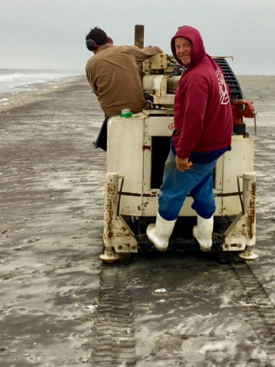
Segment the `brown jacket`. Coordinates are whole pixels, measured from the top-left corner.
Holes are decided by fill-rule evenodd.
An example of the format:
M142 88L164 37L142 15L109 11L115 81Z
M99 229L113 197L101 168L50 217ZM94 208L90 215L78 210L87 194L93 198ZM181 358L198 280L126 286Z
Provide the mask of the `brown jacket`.
M139 112L144 108L145 104L141 82L137 67L137 62L142 62L161 51L158 47L148 47L141 49L136 46L115 46L109 43L100 47L94 56L89 59L86 66L86 72L87 78L94 92L98 98L101 107L107 116L113 116L120 115L122 109L128 108L133 112Z

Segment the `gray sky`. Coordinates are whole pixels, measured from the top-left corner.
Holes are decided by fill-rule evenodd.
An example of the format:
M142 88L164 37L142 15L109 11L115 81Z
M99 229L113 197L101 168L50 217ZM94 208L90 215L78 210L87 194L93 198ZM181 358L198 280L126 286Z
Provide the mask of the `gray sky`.
M86 60L93 55L85 48L85 37L91 28L97 26L105 30L117 45L126 44L130 45L134 43L134 28L136 24L145 25L145 46L156 45L162 48L166 53L171 54L170 47L170 41L179 26L186 25L192 26L198 29L202 35L207 53L213 56L233 56L235 61L228 61L236 75L275 75L275 0L130 0L1 0L0 7L0 68L37 68L72 69L85 70Z

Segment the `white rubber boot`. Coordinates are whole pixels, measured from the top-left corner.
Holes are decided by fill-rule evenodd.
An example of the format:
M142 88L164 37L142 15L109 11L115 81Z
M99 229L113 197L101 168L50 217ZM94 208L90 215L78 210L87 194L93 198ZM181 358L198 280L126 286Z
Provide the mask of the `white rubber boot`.
M193 227L193 236L195 237L199 244L201 251L206 252L210 251L212 246L212 239L213 225L214 221L213 220L213 215L211 218L207 219L202 218L198 214L197 219L197 225Z
M149 239L154 245L155 248L160 251L166 251L168 247L169 243L169 239L173 231L175 224L176 220L169 221L164 219L157 212L156 223L154 224L150 224L147 228L146 233Z

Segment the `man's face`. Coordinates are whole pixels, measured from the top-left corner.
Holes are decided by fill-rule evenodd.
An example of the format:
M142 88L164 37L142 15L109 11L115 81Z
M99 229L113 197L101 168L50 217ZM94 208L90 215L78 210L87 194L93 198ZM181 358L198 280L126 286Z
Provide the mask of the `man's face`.
M181 60L181 61L186 67L191 61L192 45L190 41L190 40L184 37L179 37L175 39L175 48L177 57Z

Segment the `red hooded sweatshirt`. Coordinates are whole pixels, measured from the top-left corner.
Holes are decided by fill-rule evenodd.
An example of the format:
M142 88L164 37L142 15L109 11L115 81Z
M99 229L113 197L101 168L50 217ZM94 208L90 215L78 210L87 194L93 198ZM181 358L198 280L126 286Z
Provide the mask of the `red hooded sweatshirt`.
M184 159L189 157L189 160L195 162L204 162L211 161L212 157L215 157L215 153L222 153L230 148L233 128L233 121L229 90L224 78L223 72L210 56L206 54L202 39L200 33L194 28L187 26L182 26L171 40L171 48L174 55L179 64L184 65L176 55L175 44L175 39L179 37L184 37L190 40L192 45L191 62L187 66L178 84L174 104L174 114L175 132L172 139L172 143L178 158Z

